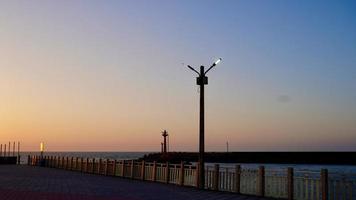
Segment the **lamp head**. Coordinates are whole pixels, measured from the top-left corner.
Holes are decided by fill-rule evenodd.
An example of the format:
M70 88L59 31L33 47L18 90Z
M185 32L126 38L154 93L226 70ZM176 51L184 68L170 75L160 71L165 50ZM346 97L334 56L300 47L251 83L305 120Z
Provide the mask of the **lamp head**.
M222 59L220 57L218 60L214 62L214 66L221 62Z

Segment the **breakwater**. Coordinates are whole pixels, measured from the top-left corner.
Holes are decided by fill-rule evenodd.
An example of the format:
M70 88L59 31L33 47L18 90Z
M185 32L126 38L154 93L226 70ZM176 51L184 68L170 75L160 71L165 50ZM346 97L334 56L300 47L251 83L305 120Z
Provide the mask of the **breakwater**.
M205 153L205 162L216 163L260 163L283 164L326 164L349 165L356 165L356 152L209 152ZM198 162L198 153L194 152L170 152L165 154L159 153L154 153L148 154L142 157L142 160L151 161L168 162L178 163L182 161L193 162Z

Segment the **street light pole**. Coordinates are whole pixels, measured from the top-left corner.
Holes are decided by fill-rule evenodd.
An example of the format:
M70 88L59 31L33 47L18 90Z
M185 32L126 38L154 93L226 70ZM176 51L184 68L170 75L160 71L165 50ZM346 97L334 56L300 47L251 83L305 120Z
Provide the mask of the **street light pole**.
M200 189L204 189L205 181L204 175L205 173L205 169L204 165L205 161L204 157L205 151L205 137L204 139L205 131L205 121L204 117L205 112L204 101L204 85L205 85L203 80L208 80L204 73L204 66L200 66L200 81L196 81L198 82L196 83L200 85L200 114L199 143L199 187Z
M206 75L208 71L209 71L221 61L220 57L206 72L203 65L200 68L200 73L192 67L188 65L189 70L190 69L199 75L196 80L198 85L200 86L200 108L199 139L199 161L198 178L199 182L198 186L200 189L204 189L205 183L205 161L204 157L205 151L205 138L204 140L205 134L205 119L204 91L204 86L208 84L208 78Z

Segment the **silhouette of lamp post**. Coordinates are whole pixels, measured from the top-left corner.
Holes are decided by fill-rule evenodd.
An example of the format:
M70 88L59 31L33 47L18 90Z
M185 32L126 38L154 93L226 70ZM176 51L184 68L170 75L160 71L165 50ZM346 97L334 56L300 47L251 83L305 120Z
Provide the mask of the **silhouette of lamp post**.
M167 141L166 137L168 136L168 132L165 130L162 132L162 136L164 137L163 149L163 153L166 154L167 152Z
M199 170L198 168L199 173L198 175L199 183L198 187L201 189L204 189L205 183L205 164L204 155L205 151L204 142L204 136L205 132L204 127L205 127L204 123L204 85L208 85L208 78L206 74L223 59L220 58L215 62L205 71L204 66L200 66L200 73L188 64L187 67L199 75L196 79L196 84L200 86L200 119L199 130L200 128L199 135Z

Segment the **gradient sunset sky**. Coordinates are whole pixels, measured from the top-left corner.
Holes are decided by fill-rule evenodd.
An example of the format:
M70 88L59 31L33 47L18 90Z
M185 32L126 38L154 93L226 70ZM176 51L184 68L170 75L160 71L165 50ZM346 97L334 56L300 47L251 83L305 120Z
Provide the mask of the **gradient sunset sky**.
M231 151L345 151L356 151L356 1L283 1L240 1L154 0L104 1L78 0L72 1L0 0L0 143L11 141L21 141L23 151L39 150L39 143L43 141L48 151L160 151L161 130L167 129L170 135L171 151L198 151L199 94L194 74L183 65L189 64L198 68L201 64L207 66L220 57L224 60L209 73L209 84L206 88L206 151L224 151L227 140Z

